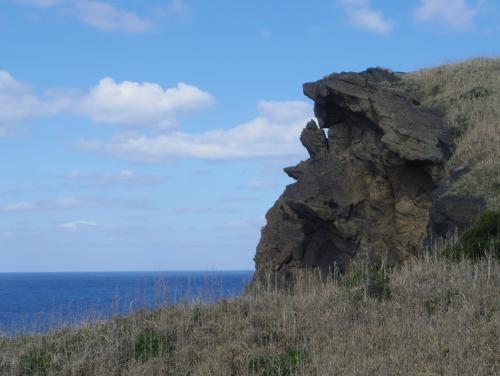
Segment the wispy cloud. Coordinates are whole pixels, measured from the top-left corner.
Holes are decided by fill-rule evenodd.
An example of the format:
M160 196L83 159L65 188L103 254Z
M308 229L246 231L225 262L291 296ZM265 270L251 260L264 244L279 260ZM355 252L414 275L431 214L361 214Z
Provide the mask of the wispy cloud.
M246 233L250 232L251 233L256 233L264 226L266 222L264 217L257 218L250 218L238 221L233 221L226 223L224 227L228 230Z
M274 189L278 187L278 185L275 181L263 180L255 180L247 183L246 188L253 190L263 190Z
M65 178L69 181L79 183L87 187L97 187L101 188L106 186L121 185L128 187L142 187L162 184L169 180L168 176L148 174L138 174L128 170L122 170L117 173L104 174L98 173L87 173L78 171L74 171L66 175Z
M76 221L72 221L60 224L59 227L63 229L68 231L75 232L80 231L86 229L99 227L98 224L92 221L78 220Z
M75 4L79 17L87 24L101 31L110 32L120 32L136 34L137 33L143 33L149 31L153 28L153 24L148 20L130 12L122 10L108 3L100 1L77 1Z
M138 135L139 136L120 135L106 142L87 140L82 141L78 144L79 148L86 151L101 152L128 159L149 162L156 162L167 161L178 158L191 158L216 161L225 160L260 158L271 158L303 155L304 151L299 142L299 135L304 125L312 116L312 108L307 102L296 101L284 102L262 101L258 104L258 116L249 122L227 129L220 128L197 134L178 132L154 136Z
M471 30L474 26L474 18L477 14L477 10L472 7L466 0L421 0L420 6L418 8L415 12L415 17L418 22L431 22L439 24L452 29L461 30Z
M73 196L60 196L50 199L41 201L37 203L36 207L43 210L72 209L81 208L98 208L100 209L105 208L116 209L139 210L152 210L155 206L150 200L134 200L126 198L105 197L99 196L85 196L81 197Z
M385 17L382 12L373 8L370 0L340 0L339 3L345 11L347 15L349 23L356 28L367 31L386 36L393 30L395 23L391 20Z
M155 209L154 203L148 200L135 200L124 198L120 198L96 196L85 196L81 197L75 196L60 196L52 198L44 199L33 202L22 201L7 203L0 207L0 213L29 212L55 210L84 209L95 208L102 209L106 208L111 209L136 210L150 210Z
M234 209L220 208L192 207L181 207L183 208L179 208L175 209L175 213L180 214L193 214L197 215L202 214L213 214L230 213L234 213L238 211Z
M55 8L64 10L64 14L76 16L84 23L98 30L105 32L119 32L129 34L141 34L153 30L154 26L153 22L133 12L124 10L109 2L96 0L15 0L17 3L35 6L41 8Z
M167 5L167 11L171 14L178 16L179 16L185 19L190 18L191 14L191 8L189 4L184 0L171 0Z
M65 0L14 0L18 3L23 4L34 5L34 6L46 8L61 4Z
M14 203L9 203L1 207L0 208L0 212L5 212L3 213L12 212L19 212L36 210L37 206L34 204L27 202L12 202Z
M68 100L63 96L55 97L48 93L40 96L36 95L31 87L25 83L17 80L8 72L0 70L0 135L7 136L12 125L34 118L48 116L52 116L59 113L68 106Z

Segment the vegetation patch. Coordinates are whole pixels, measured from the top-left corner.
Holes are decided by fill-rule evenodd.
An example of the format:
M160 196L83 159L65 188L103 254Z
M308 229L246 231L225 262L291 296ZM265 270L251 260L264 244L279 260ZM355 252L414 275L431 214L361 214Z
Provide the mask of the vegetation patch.
M250 372L262 376L287 376L292 375L299 365L304 363L307 357L305 351L294 351L292 352L272 357L257 357L250 359L248 364Z
M496 259L500 261L500 211L487 211L482 214L474 225L464 231L456 244L447 248L444 253L447 258L455 260L459 260L463 258L474 259L476 260L486 256L488 252L492 252Z
M436 314L437 312L447 310L450 305L458 298L460 297L460 293L456 290L446 290L446 291L425 301L424 304L427 312L430 316Z
M481 86L477 86L465 92L459 96L460 99L471 100L479 99L481 98L485 98L491 95L492 94L492 90L486 88Z
M172 346L167 339L163 337L159 332L149 329L139 334L136 338L135 345L135 359L145 362L152 358L156 357L164 353L173 350Z
M47 375L51 369L53 364L51 355L43 351L37 351L30 353L21 355L18 362L20 370L22 375L30 376L32 375L36 376L40 376Z
M201 308L196 306L195 306L192 311L192 321L196 324L201 325L203 318L203 312Z
M364 286L367 296L381 300L390 299L392 295L390 287L390 277L387 270L372 267L365 271L358 270L347 273L342 279L342 285L347 288L352 288Z

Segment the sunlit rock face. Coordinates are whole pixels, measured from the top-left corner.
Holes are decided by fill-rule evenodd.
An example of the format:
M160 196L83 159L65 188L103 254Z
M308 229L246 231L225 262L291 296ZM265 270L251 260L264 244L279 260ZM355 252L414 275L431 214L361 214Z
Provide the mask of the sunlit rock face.
M310 121L301 134L300 140L309 153L310 158L293 167L285 168L285 172L297 181L289 186L266 215L267 224L263 229L255 258L257 279L270 274L286 279L299 268L318 268L325 272L338 268L342 272L346 271L353 259L363 259L371 263L395 264L419 252L430 237L438 235L435 229L439 229L440 235L454 225L456 215L447 216L446 211L434 214L434 207L444 208L445 204L435 205L448 195L443 165L453 152L452 132L445 124L442 114L435 110L423 107L414 99L391 88L391 84L399 80L398 76L382 69L370 69L364 72L333 74L319 81L304 85L304 94L315 102L314 110L318 122ZM477 213L478 204L470 205L470 213L460 212L461 220L466 221Z

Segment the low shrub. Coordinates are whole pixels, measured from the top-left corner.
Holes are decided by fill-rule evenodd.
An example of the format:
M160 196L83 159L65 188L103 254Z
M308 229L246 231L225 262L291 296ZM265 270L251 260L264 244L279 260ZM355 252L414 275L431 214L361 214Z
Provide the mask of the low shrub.
M492 252L497 260L500 260L500 211L485 211L479 218L473 226L463 232L456 244L447 248L444 253L447 258L455 260L459 260L463 258L474 259L479 259L486 256L486 252Z

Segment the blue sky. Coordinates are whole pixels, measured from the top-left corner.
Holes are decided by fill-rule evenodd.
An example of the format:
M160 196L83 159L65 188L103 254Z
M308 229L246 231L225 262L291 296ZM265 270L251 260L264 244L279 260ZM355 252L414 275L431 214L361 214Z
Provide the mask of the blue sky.
M307 157L298 140L301 129L312 116L312 104L302 95L302 83L315 80L335 71L362 70L371 66L384 66L401 72L478 56L496 56L500 51L500 2L496 0L415 0L409 1L353 0L328 1L132 0L2 0L0 10L0 176L0 272L28 271L191 270L252 269L254 255L265 213L291 180L281 170Z

